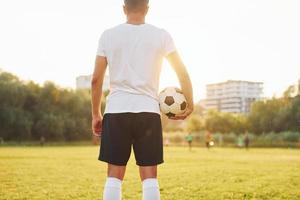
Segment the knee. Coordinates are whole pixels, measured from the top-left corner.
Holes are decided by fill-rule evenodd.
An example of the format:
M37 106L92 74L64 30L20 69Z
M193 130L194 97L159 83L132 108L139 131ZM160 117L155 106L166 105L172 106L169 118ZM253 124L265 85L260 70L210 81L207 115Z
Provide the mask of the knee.
M107 176L109 177L113 177L117 178L121 180L123 180L125 173L126 166L120 166L110 165L109 163Z
M148 166L150 167L146 166L148 167L140 167L140 177L142 181L149 178L157 178L157 166Z

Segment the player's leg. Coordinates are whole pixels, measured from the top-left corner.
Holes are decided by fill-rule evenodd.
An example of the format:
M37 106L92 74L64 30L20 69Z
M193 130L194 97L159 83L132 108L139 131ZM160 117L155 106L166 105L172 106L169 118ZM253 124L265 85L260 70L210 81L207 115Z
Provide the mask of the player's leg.
M103 161L108 163L107 173L107 177L104 188L103 195L103 200L121 200L122 197L121 192L121 187L125 172L127 163L130 156L132 139L130 132L131 132L129 125L130 116L126 114L120 113L114 114L105 114L102 124L103 126L101 141L99 160Z
M145 200L158 200L160 199L159 182L158 184L157 173L157 166L140 166L139 168L140 176L142 183L143 196L142 199Z
M103 195L103 199L106 200L121 200L122 195L121 192L122 181L124 177L126 168L126 166L120 166L109 164L108 163L107 173L107 177L104 188Z
M160 115L155 113L138 113L136 119L136 126L134 134L134 139L133 146L134 154L136 159L136 163L139 167L140 175L142 181L143 195L143 200L159 200L160 198L159 186L157 178L157 165L163 163L163 152L162 129L161 124Z
M141 181L143 181L148 178L157 178L157 165L153 166L139 166L139 170Z
M107 177L114 177L120 179L122 181L124 177L126 169L126 166L121 166L110 164L108 164L107 171Z

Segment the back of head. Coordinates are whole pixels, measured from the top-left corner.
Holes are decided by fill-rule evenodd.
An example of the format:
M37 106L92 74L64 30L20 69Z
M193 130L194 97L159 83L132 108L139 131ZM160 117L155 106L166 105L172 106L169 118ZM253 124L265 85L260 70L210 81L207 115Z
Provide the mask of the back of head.
M137 12L146 10L148 6L149 2L149 0L124 0L124 3L127 10L131 12Z

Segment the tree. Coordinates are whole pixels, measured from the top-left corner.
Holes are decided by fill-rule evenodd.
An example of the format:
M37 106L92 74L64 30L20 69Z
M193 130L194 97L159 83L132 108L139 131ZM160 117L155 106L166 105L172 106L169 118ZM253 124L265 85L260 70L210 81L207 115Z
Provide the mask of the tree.
M0 136L5 140L28 140L30 139L39 140L43 134L48 140L75 140L90 139L91 132L91 128L90 124L91 120L91 103L89 91L76 91L69 89L60 88L51 82L46 82L43 86L33 83L32 81L25 83L21 81L15 76L6 72L0 72Z
M48 140L59 140L63 139L64 125L64 121L61 117L50 113L51 114L44 114L42 118L39 120L37 122L34 127L36 133L39 133L35 136L39 139L42 136L46 138Z
M246 115L242 114L225 113L219 112L215 110L210 110L207 114L205 120L205 128L211 132L230 133L232 132L237 134L246 132L249 128L248 120Z
M186 123L186 130L189 132L198 132L202 130L203 130L204 126L203 128L203 123L201 117L198 115L194 114L190 117L189 117Z

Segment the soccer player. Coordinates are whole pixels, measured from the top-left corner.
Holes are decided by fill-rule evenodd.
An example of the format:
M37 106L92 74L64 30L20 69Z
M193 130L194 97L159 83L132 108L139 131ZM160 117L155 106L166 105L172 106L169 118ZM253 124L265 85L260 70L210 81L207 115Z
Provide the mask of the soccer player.
M99 160L108 163L107 177L103 193L103 200L120 200L122 195L121 190L122 181L125 173L126 165L130 156L131 151L131 147L133 147L136 163L139 167L139 171L142 184L142 196L143 200L156 200L160 199L159 185L157 178L157 165L163 163L163 149L162 130L158 96L159 77L163 58L167 59L175 71L179 79L182 91L186 98L188 105L186 110L183 114L170 118L174 120L182 120L192 113L193 109L193 98L191 81L184 65L176 49L170 34L166 31L149 24L145 23L145 17L148 11L148 0L125 0L123 8L124 12L127 17L127 22L105 31L100 38L92 81L92 126L94 135L101 136L101 142ZM101 101L102 87L104 75L108 65L110 78L110 92L107 99L103 118L99 106Z
M189 132L187 136L185 138L188 143L189 149L190 152L192 148L192 145L193 137L191 133Z
M246 149L247 149L248 151L249 147L250 140L249 135L247 131L244 136L244 144Z
M211 132L207 130L205 133L205 143L208 150L210 147L210 143L212 140L212 136Z

